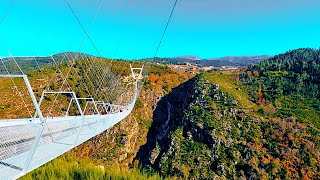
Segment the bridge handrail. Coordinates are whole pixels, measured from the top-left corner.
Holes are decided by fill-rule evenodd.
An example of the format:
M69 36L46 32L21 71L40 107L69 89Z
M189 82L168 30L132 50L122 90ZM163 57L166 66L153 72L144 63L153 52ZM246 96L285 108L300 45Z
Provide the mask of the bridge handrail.
M70 102L67 110L66 115L67 116L69 115L69 111L71 107L72 102L73 100L77 101L82 100L90 100L88 101L87 101L85 106L82 112L83 112L83 116L85 112L88 105L89 102L90 104L90 102L94 104L95 109L97 112L99 116L100 114L100 113L97 107L96 101L92 98L72 98Z
M70 99L69 106L72 102L72 100L75 100L76 104L81 116L83 116L84 115L79 102L77 97L75 93L76 92L70 91L44 91L41 96L39 103L39 108L40 112L41 110L40 108L45 96L45 94L70 94L74 97ZM39 115L37 111L34 115L34 119L35 118Z

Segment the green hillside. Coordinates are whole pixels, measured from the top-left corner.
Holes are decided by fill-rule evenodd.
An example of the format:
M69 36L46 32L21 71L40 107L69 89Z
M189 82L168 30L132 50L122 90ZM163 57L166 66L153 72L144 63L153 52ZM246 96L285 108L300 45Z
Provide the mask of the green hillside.
M213 178L230 179L315 179L320 176L320 113L318 95L318 73L319 51L311 49L298 49L283 54L249 67L245 72L239 73L222 72L204 73L185 83L176 88L158 104L157 108L154 112L154 121L149 131L147 144L140 148L137 158L144 169L158 172L165 177L178 177L182 179L209 179Z
M299 118L305 115L319 117L319 115L291 107L293 112L301 115L280 116L278 110L271 104L261 107L256 111L249 99L244 90L240 90L234 86L235 82L230 77L214 73L208 73L197 76L191 84L186 84L173 90L162 105L153 113L160 114L171 112L170 119L165 115L161 118L156 118L148 134L149 140L147 144L141 148L137 158L145 169L154 170L167 177L178 177L182 179L208 179L212 178L233 179L249 178L254 179L272 179L276 178L285 179L319 178L320 146L320 132L318 128L309 126L309 122L305 122ZM185 96L178 100L176 96L185 92ZM244 109L242 105L251 105ZM186 92L191 92L191 95Z

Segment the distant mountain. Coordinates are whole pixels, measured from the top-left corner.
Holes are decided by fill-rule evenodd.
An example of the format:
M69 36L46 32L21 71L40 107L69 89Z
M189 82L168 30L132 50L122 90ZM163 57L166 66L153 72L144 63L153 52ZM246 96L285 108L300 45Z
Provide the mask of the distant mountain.
M271 58L272 58L272 56L266 55L262 55L260 56L228 56L220 58L216 58L210 59L208 60L215 61L215 60L222 61L227 61L233 64L241 66L246 66L252 64L258 64L260 61L265 60Z
M91 55L86 54L82 53L67 52L63 53L56 54L52 56L45 56L39 57L41 56L35 57L17 57L11 58L13 57L8 57L1 59L5 64L8 70L13 74L20 73L20 71L16 65L17 64L13 61L15 60L19 65L21 69L25 72L27 72L31 70L39 69L39 67L43 67L50 66L54 65L74 59L76 59L76 57L91 57ZM0 74L7 74L7 71L1 63L0 66Z
M196 60L200 60L202 59L197 56L187 55L188 56L183 56L175 57L179 59L183 59Z
M158 58L152 59L154 58L143 59L143 60L166 64L184 64L189 63L196 64L204 66L214 66L218 67L223 66L247 66L251 64L257 64L263 60L264 60L268 59L273 57L272 56L266 55L263 55L259 56L228 56L219 58L203 59L200 58L196 56L182 56L170 58Z

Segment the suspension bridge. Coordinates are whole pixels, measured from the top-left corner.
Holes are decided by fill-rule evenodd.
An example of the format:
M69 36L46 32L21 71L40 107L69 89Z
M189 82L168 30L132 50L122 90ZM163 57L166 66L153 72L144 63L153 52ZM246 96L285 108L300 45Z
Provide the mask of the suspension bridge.
M77 53L63 53L46 57L28 57L23 60L14 56L4 42L0 40L0 46L7 50L10 57L4 58L0 57L0 87L5 83L13 94L7 100L16 100L20 103L20 107L11 107L18 109L24 109L23 113L12 114L13 118L3 118L0 113L0 179L16 179L39 167L115 125L129 115L133 109L145 78L149 71L151 64L140 62L131 62L107 60L102 57L96 45L89 34L89 30L84 27L68 0L63 0L84 34L83 40ZM99 56L97 57L80 53L81 48L87 38ZM176 0L157 47L154 57L156 57L164 37L177 2ZM92 26L102 6L103 0L101 0L96 14L92 21ZM10 9L8 8L0 21L0 26ZM28 77L32 74L38 74L43 78ZM0 101L6 101L5 96Z
M87 97L87 106L89 102L93 104L95 111L92 115L85 115L86 107L81 108L79 101L84 98L77 98L74 92L43 92L40 103L37 102L28 79L26 75L0 75L0 77L19 78L23 78L28 90L29 94L33 101L37 118L8 120L1 120L0 123L0 175L1 179L14 179L27 173L50 161L55 158L113 126L130 114L136 101L138 93L138 82L141 78L142 68L140 70L139 77L132 76L135 80L134 87L134 96L131 103L125 106L106 104L103 102L97 102L93 99ZM80 116L48 117L44 118L41 111L41 102L46 94L71 94L70 105L74 100L80 114ZM98 109L99 105L103 107Z

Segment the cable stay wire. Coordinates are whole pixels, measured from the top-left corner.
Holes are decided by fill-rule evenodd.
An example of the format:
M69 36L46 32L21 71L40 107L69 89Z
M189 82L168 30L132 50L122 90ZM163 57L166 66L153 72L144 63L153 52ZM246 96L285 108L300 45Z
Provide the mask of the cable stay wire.
M76 15L74 11L67 0L65 0L66 3L73 15L76 17L77 21L80 25L82 29L85 33L85 35L84 39L87 37L88 38L89 38L91 43L93 43L89 35L82 24L81 24L80 20ZM64 78L61 86L59 90L59 92L61 92L63 87L66 82L67 84L67 79L72 70L75 63L74 59L73 58L70 64L70 67L67 72L66 76ZM59 95L60 94L56 94L55 100L54 101L50 109L50 111L51 111L55 104ZM101 0L101 2L96 14L98 14L100 10L104 0ZM84 43L84 40L83 41L80 46L77 55L80 53L80 49L81 49ZM96 18L94 17L92 24L93 24ZM94 44L93 45L96 50L97 50L98 50ZM72 88L71 86L71 91L73 91ZM99 50L98 53L99 54L100 54ZM51 57L53 58L52 55Z
M97 88L93 85L95 84L100 83L102 82L100 81L97 82L98 79L99 81L99 76L96 76L96 74L92 72L91 64L90 64L89 60L88 60L86 61L82 54L81 52L79 55L75 55L75 56L80 56L82 60L83 59L85 60L79 61L76 62L80 65L79 69L83 71L87 77L89 81L90 81L93 86L92 85L92 89L93 89ZM70 56L74 61L76 60L74 59L78 57L76 57L72 54L70 54ZM88 66L87 61L89 62L89 64ZM90 68L85 68L88 67ZM90 77L91 75L91 79Z
M14 62L17 67L22 74L23 76L24 74L24 73L19 65L14 57L9 49L0 38L0 43L7 51L10 57Z
M87 77L93 86L92 87L93 92L94 90L95 88L96 90L96 87L93 82L94 81L96 84L96 81L93 80L98 80L99 80L98 77L99 79L99 75L97 78L96 73L93 72L91 67L92 65L87 58L88 57L83 57L82 53L81 55L80 53L81 59L85 59L79 63L85 62L84 63L84 66L87 67L87 70L80 64L81 68L82 70L83 68L83 70L88 72L87 75ZM95 95L95 96L97 96L97 92L93 94ZM95 98L96 100L97 98L95 97ZM86 58L87 60L85 60ZM89 65L87 64L89 63ZM91 79L90 77L91 75ZM87 62L88 60L88 63Z
M49 91L50 89L50 82L53 81L54 77L56 73L56 70L51 79L49 80L48 81L48 77L44 75L44 73L37 59L37 57L38 57L40 56L35 56L33 57L32 57L34 61L35 61L37 66L45 81L46 82L44 91ZM34 54L38 54L38 50L37 52ZM55 62L54 63L55 65Z
M67 78L63 73L59 66L61 65L61 63L57 63L57 62L53 56L52 55L50 56L54 63L57 64L57 70L60 72L62 79L66 80ZM59 94L55 94L54 96L55 96L54 100L50 108L47 109L47 114L49 114L49 116L52 112L53 107L54 107L57 102L57 101ZM73 91L72 87L67 81L63 81L63 82L58 92L62 92L62 89L65 84L66 84L67 91L68 89L70 89L68 90ZM53 83L55 83L54 80ZM57 74L59 74L58 72ZM58 83L58 80L57 81Z
M45 88L49 87L49 82L47 78L44 74L37 60L36 61L36 57L33 57L34 62L35 61L40 73L42 74L42 76L46 83L45 84Z
M65 0L66 4L67 2L68 7L72 13L73 15L76 19L78 23L81 27L82 29L85 33L85 37L87 37L90 41L93 46L97 52L99 56L99 58L102 62L102 64L107 64L105 63L104 62L102 56L96 45L94 43L87 30L85 29L80 20L73 9L68 1L69 0ZM110 78L115 79L116 79L114 75L113 77L112 71L111 71L109 66L103 65L102 66L99 62L100 66L101 67L98 67L99 72L101 72L102 69L106 69L104 70L109 71L108 73L110 74ZM96 15L94 19L94 21L96 17L98 13L96 13ZM99 7L98 11L100 9Z
M33 57L33 59L36 63L37 67L38 67L40 72L42 75L42 76L46 82L45 88L43 92L47 92L51 91L50 84L51 83L55 84L54 83L55 75L59 73L56 72L58 72L58 70L63 77L63 74L60 68L59 69L59 65L62 63L57 63L53 57L54 56L49 56L52 60L54 65L52 66L55 67L55 66L58 67L54 69L55 73L53 73L52 77L51 77L49 82L48 79L44 74L43 71L40 66L36 58L37 57ZM51 113L50 110L47 109L47 114L50 114ZM67 84L68 88L70 88L70 84ZM36 118L36 113L35 116Z
M178 0L175 0L175 2L172 9L169 17L163 32L161 37L157 48L154 55L154 59L156 57L160 48L162 44L162 42L164 38L166 33L171 20L177 4Z
M65 3L66 1L68 7L72 13L73 15L76 19L78 23L81 27L85 34L85 36L83 40L79 49L78 48L78 53L80 53L80 51L84 43L85 39L87 39L88 38L90 42L93 46L95 50L98 54L99 58L102 58L102 56L96 45L94 43L87 30L85 29L80 20L73 9L68 1L69 0L65 0ZM104 0L101 0L100 4L96 13L92 21L89 29L91 29L100 11L103 4Z
M166 34L168 28L171 21L177 5L178 1L179 0L175 0L175 1L172 8L166 24L162 34L159 42L155 52L154 54L153 61L154 62L156 57L157 57L159 50L160 49L164 38ZM147 63L146 68L145 67L146 71L145 75L150 73L150 69L151 63ZM144 84L146 80L145 77L144 79L143 77L142 84ZM139 89L139 93L140 93L142 89L140 87Z
M95 76L95 73L91 73L91 79L86 71L86 70L83 66L82 62L78 62L85 75L92 85L93 87L96 83L99 88L96 90L103 92L103 88L105 88L108 83L109 86L108 93L113 94L113 91L120 86L120 82L115 79L120 78L124 72L123 70L124 66L122 66L121 73L116 77L111 75L108 77L107 74L109 74L106 69L108 69L103 67L102 63L97 63L99 64L98 71L94 71L97 73L101 73L97 76ZM71 6L68 0L65 0L66 4L81 27L85 34L85 36L79 48L79 52L77 52L76 57L69 58L67 54L63 54L66 59L70 62L71 60L70 68L65 77L59 66L60 63L56 62L52 55L51 57L53 61L57 66L57 68L60 72L63 79L63 82L59 90L60 92L65 85L72 90L72 87L67 81L68 76L74 66L74 64L80 54L82 57L82 53L80 53L80 49L81 49L84 43L85 39L89 39L94 48L100 56L102 62L103 60L101 54L96 45L95 45L88 32L84 27ZM175 0L175 2L170 14L170 15L165 27L155 53L154 60L157 55L160 48L168 27L170 22L178 0ZM91 23L90 28L92 27L103 4L103 0L101 0L99 7ZM78 70L76 74L80 77L82 84L84 84L87 91L92 98L92 96L89 89L86 84L86 80L83 80ZM92 70L91 68L95 66L94 62L95 58L86 56L87 59L89 59L89 65L91 61L91 67L89 66L88 72ZM10 55L22 74L24 73L19 65L13 56L9 49L7 49ZM37 60L33 57L43 77L45 77ZM103 84L105 78L108 78L107 84ZM109 65L113 64L112 63L113 59L111 59ZM119 48L117 48L115 54L118 52ZM56 97L53 106L58 98ZM94 78L95 82L91 82ZM101 94L107 94L106 92ZM50 108L50 112L51 110L53 108ZM102 88L101 90L98 89Z
M52 105L48 111L49 115L50 114L54 106L56 105L59 94L58 93L55 97L55 99L53 103L52 104ZM80 78L81 82L83 82L82 84L86 87L85 88L88 92L90 97L92 98L92 96L87 86L82 80L82 78L78 73L74 73L77 74ZM67 54L69 53L65 53L66 52L62 53L62 54L67 61L75 61L73 60L69 60L71 59ZM73 89L71 85L70 85L68 81L65 81L67 85L68 85L68 87L72 92L73 90ZM68 78L66 76L65 78L61 70L59 69L63 77L61 77L65 80ZM63 91L62 90L62 88L64 84L60 87L59 92ZM53 57L54 56L51 56L54 61L56 62ZM73 77L72 77L75 81L77 79ZM72 67L72 64L71 65Z
M175 0L173 7L170 13L170 15L167 22L161 37L159 43L155 52L154 59L155 59L162 44L162 42L164 38L169 25L173 15L175 9L177 4L178 0ZM148 74L149 70L147 67L147 73L145 74ZM114 88L111 88L111 91L114 91ZM109 94L113 94L111 93L109 92ZM111 60L110 65L112 62Z
M121 67L120 73L117 75L120 80L120 77L123 77L124 72L125 74L125 70L124 67L125 69L128 61L127 61L121 60L123 61L119 61L119 65L117 65ZM152 4L151 8L150 8L145 12L146 13L141 16L145 17L149 15L148 14L149 12L153 12L152 9L155 8L154 4ZM114 94L115 89L116 91L116 86L109 88L107 92L109 94ZM118 52L120 48L120 45L123 43L121 42L120 42L114 53L113 57L115 57ZM109 67L112 67L112 63L114 62L114 59L112 58L109 63ZM127 89L127 87L123 87L125 92ZM128 29L130 28L126 28L126 30ZM110 98L109 101L111 100ZM151 3L153 3L152 1Z
M100 2L100 4L96 13L90 25L89 30L93 27L95 21L102 7L104 1L102 0ZM83 58L82 53L79 53L81 48L84 43L86 39L86 36L85 36L82 41L82 44L78 51L78 54L77 55L81 54L80 55L83 60ZM99 87L103 82L103 80L101 74L98 76L95 77L100 80L100 83ZM75 60L77 58L76 56ZM101 69L98 70L101 71ZM93 73L94 75L96 74L94 73Z
M88 33L85 29L80 20L76 15L74 11L71 6L67 0L65 0L70 10L77 20L77 21L80 25L83 30L84 30L85 34L84 40L83 40L81 45L78 51L77 56L80 54L81 54L80 51L81 48L85 39L88 38L89 38L91 43L92 43L96 50L98 50L92 40ZM91 24L91 26L93 25L98 14L102 6L103 2L103 0L102 0L98 9L95 15ZM97 51L100 57L101 57L101 55L99 51ZM102 68L100 68L99 67L98 72L100 72ZM69 73L68 71L67 76ZM107 69L109 68L104 68Z
M12 77L10 77L11 81L13 84L19 95L21 100L22 100L22 102L27 110L28 113L30 117L32 117L31 112L25 101L22 96L22 94L18 87L14 81ZM15 64L18 68L22 75L25 75L20 66L17 62L16 60L9 49L0 38L0 44L2 44L2 46L6 49L9 54L10 58L14 61ZM10 75L10 73L2 58L0 56L1 60L1 61L8 75Z
M87 31L82 24L80 20L71 6L68 0L64 0L66 3L69 9L73 15L76 19L78 23L81 27L85 34L85 35L89 40L100 57L102 57L100 52L95 44L91 38ZM98 12L100 11L102 4L101 2L101 6L98 8ZM95 21L95 18L92 20ZM102 1L103 3L103 0Z
M71 9L72 14L76 17L78 23L81 25L82 29L83 29L86 30L85 29L80 20L76 15L70 4L69 4L67 0L68 7ZM105 64L103 68L101 68L101 63L98 64L100 64L100 68L98 68L100 73L101 73L101 69L103 69L107 70L111 67L109 66L106 67ZM116 78L111 75L112 76L108 76L110 77L108 78L112 80L106 81L109 83L106 83L110 85L110 81L112 82L113 81L117 81L114 79ZM99 90L102 85L102 87L106 86L102 83L100 83L99 88L96 90ZM85 33L87 37L91 37L89 35L88 31L85 31ZM114 82L113 85L108 87L110 88L108 89L113 89L110 87L114 86L113 87L120 85L118 84L114 85ZM103 74L108 74L108 72L106 71L102 71ZM101 55L98 50L97 52L98 52L102 60ZM96 15L94 19L94 21L96 17L98 13L96 13ZM90 38L91 42L92 43L93 43L92 39ZM94 61L94 59L95 58L90 58L93 59L92 61ZM101 8L101 3L100 6L99 8ZM104 80L104 75L103 78ZM101 79L101 76L100 77Z
M85 81L85 78L79 74L80 70L83 70L84 74L88 79L91 84L93 85L92 88L94 88L94 85L91 79L90 79L88 74L85 68L83 68L82 64L81 66L81 61L79 61L79 63L81 67L80 67L78 72L77 70L77 74L80 79L82 83L85 87L88 93L89 93L89 97L92 98L93 98L93 96L90 91ZM75 61L75 57L72 56L72 54L70 54L71 58ZM69 59L68 55L65 53L63 53L65 57L67 57Z
M8 6L0 20L0 25L1 25L9 12L13 4L14 0L10 0L9 4L10 2L9 6Z

